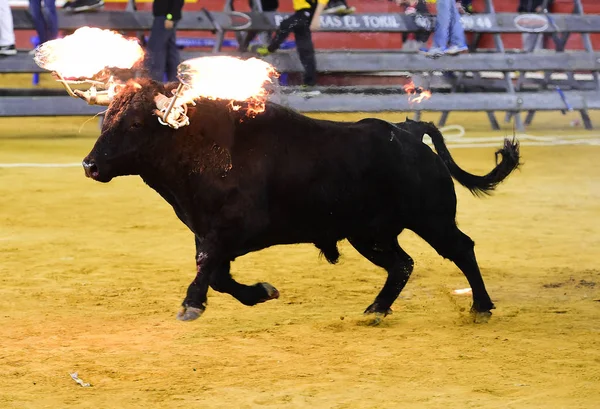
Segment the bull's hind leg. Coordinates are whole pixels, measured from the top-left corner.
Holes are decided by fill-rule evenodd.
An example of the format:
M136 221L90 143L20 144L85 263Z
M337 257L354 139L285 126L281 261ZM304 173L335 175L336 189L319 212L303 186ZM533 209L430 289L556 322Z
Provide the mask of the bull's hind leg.
M397 298L407 282L413 270L414 264L412 259L399 245L396 238L391 238L383 240L379 240L359 238L349 238L349 241L356 250L374 264L385 269L389 275L381 291L375 299L374 303L365 310L365 314L369 314L373 313L386 315L391 313L391 306Z
M448 223L447 221L436 223L432 220L429 220L430 223L425 227L414 229L415 232L425 240L443 257L453 261L466 277L471 287L473 295L473 303L471 311L474 315L476 321L487 321L491 315L491 310L495 308L486 289L476 258L474 250L474 243L469 236L460 231L454 222Z

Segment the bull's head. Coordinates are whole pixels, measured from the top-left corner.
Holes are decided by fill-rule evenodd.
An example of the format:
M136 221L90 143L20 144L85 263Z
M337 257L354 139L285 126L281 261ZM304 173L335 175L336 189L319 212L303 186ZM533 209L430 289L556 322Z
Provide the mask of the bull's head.
M190 115L193 119L192 125L178 130L172 126L164 126L156 118L162 119L166 105L174 100L166 96L174 93L178 84L174 83L165 85L151 80L142 79L135 81L130 81L111 98L105 116L100 135L91 152L85 158L82 163L87 177L105 183L115 177L125 175L140 175L145 170L168 163L168 166L180 166L183 159L191 163L204 163L212 161L207 155L214 155L213 150L203 148L215 144L226 150L231 147L234 131L234 121L226 102L203 100L199 102L199 106L190 108Z
M189 119L187 116L187 103L194 105L194 101L183 102L176 105L177 99L183 91L185 86L180 83L176 90L172 90L172 95L170 98L160 92L154 99L156 106L155 112L160 123L171 127L177 129L183 126L189 125ZM72 90L68 82L55 73L59 81L63 84L69 95L83 99L90 105L94 105L109 106L117 93L124 88L124 84L112 82L112 76L109 81L102 83L91 80L79 81L83 83L91 83L92 85L86 92L78 89ZM101 87L107 89L100 91L97 90L96 83L100 84Z
M108 182L114 177L124 175L139 174L139 165L147 153L155 149L161 138L166 138L172 130L160 124L156 119L157 111L161 110L162 106L157 106L157 100L168 99L163 95L167 92L164 85L148 80L142 80L138 82L130 81L114 95L101 100L96 99L95 103L99 105L108 105L102 127L101 134L92 150L82 163L87 176L97 181ZM77 93L89 103L95 102L83 93Z

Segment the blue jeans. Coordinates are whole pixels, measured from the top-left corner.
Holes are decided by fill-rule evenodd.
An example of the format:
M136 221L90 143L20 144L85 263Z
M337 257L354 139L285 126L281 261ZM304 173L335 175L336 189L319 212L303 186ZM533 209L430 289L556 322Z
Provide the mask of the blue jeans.
M55 3L55 0L44 0L45 10L46 8L47 20L45 17L41 5L41 0L29 0L29 8L39 39L40 44L58 37L58 20Z
M436 48L446 49L448 45L453 46L465 46L466 42L463 28L460 19L460 15L456 7L455 0L437 0L437 17L435 26L435 30L433 38L433 47Z
M153 23L147 46L148 56L147 63L147 67L150 73L152 79L163 83L165 72L168 81L177 81L177 67L179 63L179 51L176 45L176 25L171 29L166 29L164 25L166 17L154 17Z

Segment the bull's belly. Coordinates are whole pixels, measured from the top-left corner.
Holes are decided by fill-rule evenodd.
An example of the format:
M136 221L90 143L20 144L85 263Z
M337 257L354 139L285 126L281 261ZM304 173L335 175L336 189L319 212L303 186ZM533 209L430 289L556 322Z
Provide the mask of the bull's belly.
M257 247L264 246L303 243L321 243L334 242L351 237L365 236L371 234L398 234L404 227L403 212L398 209L387 208L373 209L348 208L348 209L336 209L329 212L303 211L272 214L267 225L264 229L249 240L252 245Z

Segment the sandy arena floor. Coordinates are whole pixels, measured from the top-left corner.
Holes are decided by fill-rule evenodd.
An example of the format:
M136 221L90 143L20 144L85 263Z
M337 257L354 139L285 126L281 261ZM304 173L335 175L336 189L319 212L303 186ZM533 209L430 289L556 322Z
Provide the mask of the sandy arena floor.
M341 245L342 259L338 266L329 266L311 245L277 247L243 257L233 264L233 275L242 282L269 281L281 291L281 298L249 309L227 295L209 292L209 309L200 320L186 324L175 320L176 311L195 272L193 238L166 203L136 177L120 178L104 185L85 179L82 168L0 168L0 408L563 408L594 408L600 399L600 146L523 146L524 168L509 178L492 198L477 199L458 185L460 227L474 239L482 272L497 309L489 323L476 325L469 321L470 296L452 295L452 290L469 286L459 270L409 231L401 235L401 244L416 261L415 271L393 313L375 328L361 314L382 287L386 274L358 255L346 242ZM62 119L0 120L0 163L37 162L78 163L91 148L98 133L96 120L82 126L84 118ZM452 149L457 162L466 169L480 174L492 168L494 148ZM588 137L592 133L568 127L568 119L554 113L538 117L532 135L567 134ZM467 136L502 136L511 131L489 132L482 116L451 115L450 123L468 124ZM91 388L81 388L68 375L75 371Z

